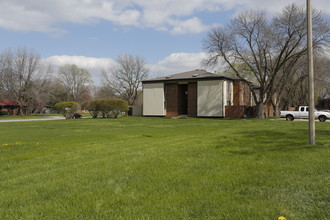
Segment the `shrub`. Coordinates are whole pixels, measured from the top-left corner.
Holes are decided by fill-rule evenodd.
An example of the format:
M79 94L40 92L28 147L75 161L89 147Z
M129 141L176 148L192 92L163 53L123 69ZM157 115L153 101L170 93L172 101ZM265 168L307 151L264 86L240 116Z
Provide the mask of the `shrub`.
M89 111L89 112L93 118L97 118L97 117L99 113L98 106L96 100L91 100L84 102L82 105L82 109Z
M56 109L58 113L62 114L66 119L68 119L72 118L73 113L80 109L80 105L76 102L60 102L55 104L55 109Z
M127 102L121 99L117 98L114 98L110 99L100 99L88 101L83 104L83 109L84 109L88 110L93 117L95 119L100 112L104 118L108 118L112 117L117 118L121 112L125 112L128 110L128 106Z
M123 112L127 112L129 108L127 102L121 99L114 99L113 105L113 109L112 113L115 118L117 118L119 114Z
M0 111L0 116L7 115L10 113L7 111L2 111L4 110Z
M114 98L110 99L103 99L99 100L100 110L102 113L103 117L112 117L116 118L122 113L120 112L125 112L128 110L128 106L127 102L121 99L117 98Z

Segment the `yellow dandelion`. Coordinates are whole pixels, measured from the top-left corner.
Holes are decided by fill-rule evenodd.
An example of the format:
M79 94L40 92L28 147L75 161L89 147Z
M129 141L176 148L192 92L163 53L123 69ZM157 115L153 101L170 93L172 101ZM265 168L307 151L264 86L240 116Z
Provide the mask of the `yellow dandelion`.
M9 146L9 144L4 144L1 146Z

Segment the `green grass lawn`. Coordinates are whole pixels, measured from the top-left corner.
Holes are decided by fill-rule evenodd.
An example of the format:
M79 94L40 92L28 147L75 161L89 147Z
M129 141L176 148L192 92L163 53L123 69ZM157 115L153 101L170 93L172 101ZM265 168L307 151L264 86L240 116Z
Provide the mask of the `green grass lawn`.
M317 146L308 146L308 122L272 120L176 119L127 117L118 119L93 119L0 123L0 219L229 219L274 220L283 215L289 220L298 219L324 220L330 218L330 123L316 123Z

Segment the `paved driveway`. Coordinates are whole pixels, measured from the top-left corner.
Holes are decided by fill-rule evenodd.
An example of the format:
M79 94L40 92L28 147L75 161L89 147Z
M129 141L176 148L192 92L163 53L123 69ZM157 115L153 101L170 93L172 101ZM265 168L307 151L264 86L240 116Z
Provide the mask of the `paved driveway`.
M304 121L308 122L310 120L306 119L294 119L293 122L296 121ZM287 119L283 118L278 119L280 120L284 120L284 121ZM315 122L321 122L317 119L315 119ZM330 119L327 119L326 122L330 122Z
M2 122L15 122L30 121L40 121L55 120L61 120L65 119L64 117L56 116L45 116L45 118L27 119L20 119L4 120L0 120L0 124Z

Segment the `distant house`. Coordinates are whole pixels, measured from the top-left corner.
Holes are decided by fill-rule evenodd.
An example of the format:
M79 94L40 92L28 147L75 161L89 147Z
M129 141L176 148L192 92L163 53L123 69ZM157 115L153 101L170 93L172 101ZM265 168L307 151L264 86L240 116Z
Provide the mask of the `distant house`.
M0 111L6 111L11 115L16 115L20 114L21 111L25 111L24 112L23 114L27 114L27 105L24 105L24 109L21 109L17 102L9 99L0 99Z
M204 70L195 70L143 81L143 116L159 116L176 117L182 115L190 117L242 117L249 112L249 108L253 107L252 96L246 81L240 80L211 73ZM250 114L253 114L252 109Z

